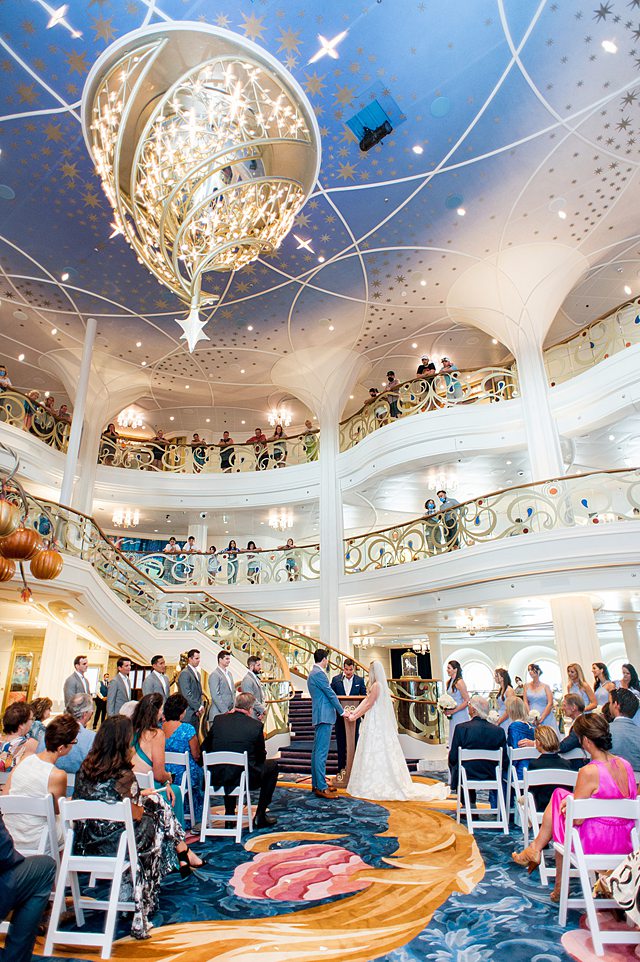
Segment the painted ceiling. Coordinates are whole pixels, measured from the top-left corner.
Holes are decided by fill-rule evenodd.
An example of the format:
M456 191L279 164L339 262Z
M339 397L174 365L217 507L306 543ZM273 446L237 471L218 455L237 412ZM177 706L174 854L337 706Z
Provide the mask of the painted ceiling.
M312 346L317 352L336 344L357 350L372 363L347 404L352 410L365 400L366 388L393 368L401 379L412 376L422 353L451 356L464 369L504 360L506 349L478 331L463 328L449 320L445 305L450 284L474 261L513 244L556 241L579 248L592 266L554 320L548 340L554 342L625 299L625 286L638 293L640 199L636 184L640 153L640 0L449 0L386 0L334 3L286 0L69 0L64 18L54 16L59 0L0 0L0 349L16 385L57 388L43 368L45 355L81 347L86 317L98 318L97 349L125 364L148 368L150 385L138 400L145 409L180 408L187 400L196 414L215 408L215 429L255 419L283 395L270 379L273 366L283 355ZM207 329L210 339L189 355L174 319L185 307L148 275L121 236L111 237L113 218L81 136L79 105L86 74L108 44L136 27L165 20L200 20L232 30L266 48L288 68L306 92L322 130L322 163L318 184L278 252L216 282L223 297ZM372 92L399 105L399 122L382 143L363 154L346 123L371 98ZM319 33L330 40L345 32L333 59L326 55L309 62L320 49ZM296 418L308 413L299 403Z

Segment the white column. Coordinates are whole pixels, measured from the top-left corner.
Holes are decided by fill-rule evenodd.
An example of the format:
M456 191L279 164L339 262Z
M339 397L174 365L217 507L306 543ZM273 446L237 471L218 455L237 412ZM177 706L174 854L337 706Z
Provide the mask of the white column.
M79 372L77 390L75 397L73 415L60 494L60 500L63 505L70 505L75 475L77 469L81 438L85 419L85 411L93 348L97 327L97 321L93 318L88 318L87 322L81 363Z
M532 339L522 344L516 355L517 368L522 408L532 480L536 481L562 477L564 470L558 429L551 410L546 371L544 366L542 348Z
M82 437L79 456L79 476L72 493L72 506L77 510L89 515L93 515L93 500L101 435L105 423L98 410L91 408L91 420L86 417Z
M590 599L587 595L572 595L551 598L551 608L558 659L562 671L566 672L567 665L573 662L579 662L588 678L592 662L602 661L602 656L595 618Z
M640 639L637 621L629 618L624 618L621 622L622 633L628 662L637 668L640 664Z
M336 465L339 443L338 417L334 408L320 412L320 448L319 452L320 492L319 514L320 520L320 640L324 643L346 651L349 637L345 637L346 620L341 617L339 590L340 575L344 570L344 532L341 490Z
M86 653L88 645L84 640L78 639L73 631L51 620L46 628L44 642L35 693L36 697L49 697L53 699L53 711L60 711L64 709L63 698L63 687L64 681L73 671L73 662L76 655Z

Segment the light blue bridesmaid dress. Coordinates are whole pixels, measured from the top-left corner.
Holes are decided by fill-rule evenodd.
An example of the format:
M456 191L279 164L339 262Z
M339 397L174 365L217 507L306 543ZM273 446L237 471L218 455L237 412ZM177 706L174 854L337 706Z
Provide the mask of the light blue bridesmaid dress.
M542 715L546 708L547 704L547 696L544 687L534 692L528 684L525 689L530 710L536 710ZM560 733L554 709L550 713L541 724L547 725L552 728L559 735Z
M569 689L569 693L577 695L582 698L585 708L589 703L589 698L585 691L579 687L578 683L574 682ZM608 692L607 695L607 701L608 699Z
M465 708L464 710L456 712L449 720L449 744L452 743L455 727L459 724L469 721L470 719L468 708ZM458 689L447 688L447 693L453 698L457 705L460 705L464 699Z
M506 709L506 699L499 694L498 693L497 700L497 707L498 715L500 716L505 713ZM500 723L500 726L506 733L511 723L511 720L508 716L504 721Z
M599 708L602 708L605 703L606 705L609 701L609 692L602 684L594 692L597 704Z

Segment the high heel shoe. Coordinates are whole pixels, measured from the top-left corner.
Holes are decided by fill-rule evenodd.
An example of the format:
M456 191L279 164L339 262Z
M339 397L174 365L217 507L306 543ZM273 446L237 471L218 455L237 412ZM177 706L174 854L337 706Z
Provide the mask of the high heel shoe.
M192 867L189 862L189 850L188 848L176 853L178 858L180 875L183 880L189 877L192 871Z
M529 874L533 873L539 866L541 861L541 853L531 846L527 846L522 852L512 852L512 860L518 864L527 868Z

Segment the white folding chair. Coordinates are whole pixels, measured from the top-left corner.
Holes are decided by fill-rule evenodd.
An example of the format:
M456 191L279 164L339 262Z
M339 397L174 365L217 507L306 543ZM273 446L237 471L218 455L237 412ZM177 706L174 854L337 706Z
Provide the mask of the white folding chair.
M502 783L502 767L503 753L501 749L493 750L472 750L460 748L458 758L458 783L456 817L456 822L460 823L462 810L464 808L468 831L473 835L475 829L501 829L505 835L509 832L508 820ZM495 777L478 780L469 778L464 766L464 761L483 761L495 763ZM470 792L480 790L497 791L497 806L480 809L471 805ZM477 814L495 815L495 820L473 821L473 812ZM464 804L462 800L464 795Z
M52 794L41 797L24 796L15 794L0 796L0 812L3 817L7 815L27 815L40 817L44 820L37 845L33 847L15 847L23 856L42 855L49 855L53 857L56 863L56 872L60 866L60 861L55 812Z
M529 843L529 829L531 829L533 838L537 837L541 826L544 812L537 809L533 793L530 787L548 786L573 788L577 779L578 772L561 769L544 769L532 772L527 768L523 775L523 812L522 823L525 848ZM541 854L540 871L540 877L543 885L548 885L551 878L555 878L555 868L546 867L544 850Z
M192 830L196 823L193 799L193 794L189 760L190 752L186 749L184 753L174 752L165 752L165 763L185 767L180 782L176 785L180 788L182 795L184 808L185 820L189 820Z
M561 757L566 760L570 760L579 759L589 763L589 759L590 760L585 751L579 747L566 752L561 753Z
M522 748L508 747L509 765L509 771L507 780L506 807L508 814L511 810L512 801L517 811L518 800L522 798L523 786L522 781L519 777L517 772L516 763L523 760L529 760L539 757L539 751L534 747L526 747Z
M604 956L604 944L640 944L640 929L602 931L599 926L597 910L619 907L613 899L599 898L595 902L592 892L595 872L615 869L625 857L620 854L584 854L578 827L574 827L575 820L587 820L593 818L611 818L632 820L634 824L631 834L631 850L637 850L640 845L640 799L575 799L569 794L567 801L565 820L565 844L554 842L554 849L563 856L559 910L559 925L566 926L568 908L585 908L588 926L596 955ZM582 898L569 898L570 875L578 876L582 891Z
M142 790L155 788L155 782L153 772L134 772L136 780L140 789Z
M211 752L203 754L203 765L205 774L204 802L200 838L201 843L208 836L234 836L237 843L241 842L243 825L247 823L249 832L253 832L253 818L249 786L248 753L224 752ZM225 765L236 766L242 769L238 787L227 794L237 798L237 808L234 816L211 811L211 801L216 800L224 804L225 788L221 787L216 789L212 786L210 769L211 765ZM235 821L235 828L227 828L225 823ZM222 821L225 827L218 827L215 823Z
M61 817L65 830L65 841L56 891L44 949L44 955L52 955L55 944L91 946L100 948L102 959L110 959L117 916L117 912L133 912L135 907L133 902L120 901L120 887L123 875L130 871L132 884L137 874L138 862L130 799L115 803L92 801L74 801L62 799L59 804ZM114 856L73 855L74 839L74 822L81 822L88 819L122 823L124 827ZM59 928L60 917L65 907L65 889L68 884L71 888L77 927L85 926L84 909L107 912L104 932L70 931ZM83 897L80 888L80 875L89 874L92 879L111 880L108 900Z
M67 773L67 789L66 794L69 799L72 795L75 787L76 773Z

